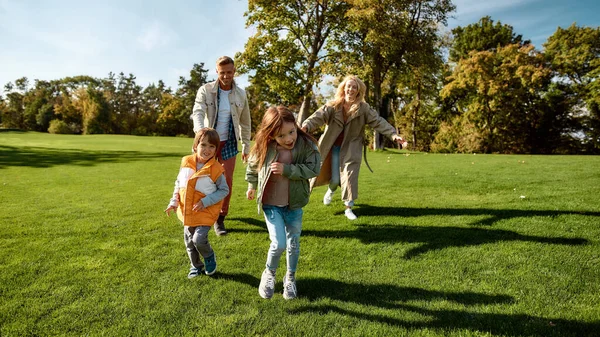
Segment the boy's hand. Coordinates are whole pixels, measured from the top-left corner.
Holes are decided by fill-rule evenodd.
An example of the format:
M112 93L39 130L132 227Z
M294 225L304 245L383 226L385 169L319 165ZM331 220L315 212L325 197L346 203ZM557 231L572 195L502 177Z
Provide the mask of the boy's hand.
M198 201L198 203L194 204L192 208L192 211L199 211L205 208L202 202L202 200Z
M255 197L255 190L253 189L248 189L246 193L247 199L249 200L253 200Z
M170 216L171 212L176 212L177 206L171 206L167 207L168 208L163 211L169 216Z

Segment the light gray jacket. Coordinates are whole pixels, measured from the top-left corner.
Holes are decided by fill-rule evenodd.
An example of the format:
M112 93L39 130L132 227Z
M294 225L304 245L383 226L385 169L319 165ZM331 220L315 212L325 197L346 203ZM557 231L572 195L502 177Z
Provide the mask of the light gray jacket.
M229 94L229 100L231 107L231 114L234 126L235 138L242 143L242 153L249 154L250 149L251 127L251 118L246 93L233 82L231 90ZM204 127L214 127L217 116L218 106L218 100L217 96L218 92L218 81L214 81L206 84L200 87L197 93L191 117L194 125L193 129L195 133Z

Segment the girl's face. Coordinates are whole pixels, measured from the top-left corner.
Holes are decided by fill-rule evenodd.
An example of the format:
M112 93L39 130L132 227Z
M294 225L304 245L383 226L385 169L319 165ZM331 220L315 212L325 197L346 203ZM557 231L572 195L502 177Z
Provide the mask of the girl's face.
M196 151L197 161L201 163L205 163L215 156L215 154L217 149L215 145L208 142L206 138L201 140L196 149Z
M297 133L296 124L291 122L283 122L282 126L274 136L275 141L282 147L289 150L293 149L294 146L297 139Z
M359 91L358 90L358 85L355 80L350 80L346 82L344 89L345 97L344 97L346 102L351 103L355 101L357 97Z

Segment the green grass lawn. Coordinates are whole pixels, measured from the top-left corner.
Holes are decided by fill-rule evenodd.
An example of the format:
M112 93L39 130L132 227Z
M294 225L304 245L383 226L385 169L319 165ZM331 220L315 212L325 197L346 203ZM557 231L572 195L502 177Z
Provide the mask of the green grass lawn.
M463 155L412 153L393 150L367 154L374 173L363 167L360 178L360 194L355 211L359 218L352 223L344 217L338 190L331 206L322 205L323 187L317 188L305 210L300 260L297 274L299 298L288 302L281 297L283 268L277 274L276 294L272 300L260 299L257 290L269 243L263 216L257 214L256 202L245 200L244 164L238 161L226 237L209 236L219 261L217 274L187 280L188 262L179 221L162 213L171 195L181 156L190 153L192 139L105 135L80 136L0 131L0 336L185 336L200 335L243 336L600 336L600 156Z

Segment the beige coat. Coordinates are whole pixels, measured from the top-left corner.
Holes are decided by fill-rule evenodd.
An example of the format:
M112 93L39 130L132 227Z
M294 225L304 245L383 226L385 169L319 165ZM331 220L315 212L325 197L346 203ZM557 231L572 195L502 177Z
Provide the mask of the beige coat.
M324 157L319 176L311 180L311 187L328 184L331 178L331 158L330 151L339 133L344 132L344 137L340 152L340 181L342 193L342 200L347 201L356 200L358 196L358 178L362 157L362 150L364 142L365 126L367 125L391 139L396 132L394 127L381 117L365 102L361 102L358 106L354 105L351 109L349 117L344 127L343 113L341 109L335 110L333 106L325 105L304 121L302 127L306 127L308 132L312 132L326 124L325 130L319 141L319 150L323 159Z

